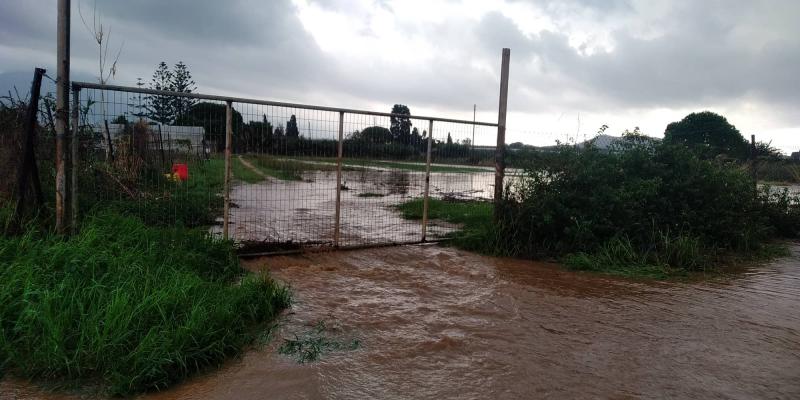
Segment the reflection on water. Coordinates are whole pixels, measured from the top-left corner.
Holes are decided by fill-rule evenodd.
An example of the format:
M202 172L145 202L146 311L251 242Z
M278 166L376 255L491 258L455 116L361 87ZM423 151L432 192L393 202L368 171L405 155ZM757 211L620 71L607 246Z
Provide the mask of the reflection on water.
M220 371L193 379L163 393L147 395L143 399L395 399L418 398L468 399L587 398L800 398L800 245L794 246L792 257L734 275L687 283L645 283L570 272L551 264L483 257L456 250L429 245L400 247L253 260L246 265L252 269L269 268L274 276L292 285L296 302L285 315L275 341L267 347L246 353L241 359L229 362ZM282 338L310 330L319 320L336 327L340 336L358 338L362 346L358 350L327 353L318 363L302 364L275 351ZM57 398L8 379L0 387L0 393L44 399Z

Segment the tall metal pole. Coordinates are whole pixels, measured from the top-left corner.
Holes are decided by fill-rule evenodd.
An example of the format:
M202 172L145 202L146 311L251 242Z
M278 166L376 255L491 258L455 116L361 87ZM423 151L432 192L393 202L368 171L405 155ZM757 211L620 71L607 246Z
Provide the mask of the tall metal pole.
M71 133L70 137L71 153L70 161L71 177L70 192L71 220L70 227L73 234L77 233L79 207L78 198L79 148L79 139L78 135L79 125L79 102L80 88L73 87L73 96L71 112Z
M338 142L337 147L337 166L336 189L335 217L334 236L334 246L339 248L340 242L340 231L341 209L341 197L342 175L343 144L343 128L344 112L339 111L339 118Z
M494 211L494 215L495 219L499 218L501 209L501 204L503 193L505 162L505 138L509 74L510 52L510 48L503 48L502 55L500 91L498 121L498 125L497 140L495 156L495 176L494 199L495 204Z
M57 68L56 91L56 118L55 122L56 138L56 180L55 184L56 192L56 231L64 234L66 224L64 216L66 195L65 186L65 140L68 129L69 108L68 99L69 94L70 44L70 0L58 0L57 27Z
M424 191L423 204L422 227L422 232L421 241L424 242L426 241L428 219L429 203L430 179L430 175L432 152L433 120L429 120L428 137L426 164L426 170Z
M230 197L231 166L232 127L232 105L231 101L226 101L226 135L224 159L224 194L223 237L225 240L229 239L229 229L230 209L231 195Z

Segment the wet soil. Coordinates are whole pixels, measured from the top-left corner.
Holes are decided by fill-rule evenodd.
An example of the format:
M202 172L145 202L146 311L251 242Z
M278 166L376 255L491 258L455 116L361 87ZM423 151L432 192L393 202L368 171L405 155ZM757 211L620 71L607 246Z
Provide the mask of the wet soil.
M447 398L472 399L565 398L669 398L800 399L800 245L793 245L791 257L728 275L700 278L690 282L645 282L570 272L553 264L484 257L449 248L427 245L266 258L246 261L248 269L267 269L294 288L295 305L285 314L271 344L249 352L213 373L194 378L165 392L141 396L145 399L278 399ZM284 339L307 331L323 320L334 338L359 339L360 348L324 353L319 361L302 364L276 350ZM7 380L0 385L0 394L13 398L59 398Z

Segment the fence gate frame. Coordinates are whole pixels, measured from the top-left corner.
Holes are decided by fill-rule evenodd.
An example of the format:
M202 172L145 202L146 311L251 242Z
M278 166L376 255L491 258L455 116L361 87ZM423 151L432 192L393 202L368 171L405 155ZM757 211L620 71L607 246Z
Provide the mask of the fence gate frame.
M222 235L225 240L230 239L229 224L230 226L233 124L233 103L278 107L293 109L329 112L338 114L338 133L336 141L336 188L333 243L333 249L359 248L401 244L423 243L430 241L428 236L430 188L434 122L460 124L475 126L493 127L497 129L497 142L494 159L494 172L495 178L493 215L497 218L502 200L505 163L505 133L508 87L508 75L510 50L505 47L502 52L501 80L499 102L498 123L427 116L423 116L304 104L197 93L176 92L135 87L87 82L73 81L71 86L73 93L70 125L73 132L71 144L70 170L72 170L70 199L71 203L71 224L74 230L78 223L78 178L76 172L79 161L77 137L73 134L79 130L80 91L85 89L142 94L153 96L163 96L220 102L225 104L225 126L223 210ZM428 130L425 160L422 219L420 237L420 241L350 246L341 246L341 217L344 122L346 114L377 117L404 118L428 121ZM253 253L252 255L286 253L282 252ZM309 251L308 247L298 251Z

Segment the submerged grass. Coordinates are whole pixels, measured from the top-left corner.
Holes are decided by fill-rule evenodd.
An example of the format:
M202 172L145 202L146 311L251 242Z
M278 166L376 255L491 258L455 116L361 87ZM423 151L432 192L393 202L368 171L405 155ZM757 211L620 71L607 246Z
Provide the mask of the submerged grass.
M356 350L360 345L359 340L355 339L344 341L331 337L326 333L327 327L324 321L319 321L310 331L300 335L295 334L293 339L284 339L284 343L280 346L279 351L281 354L293 356L300 363L304 363L316 361L325 353L330 351L345 350Z
M50 382L98 383L115 396L161 389L192 374L220 363L225 358L237 353L256 336L255 327L274 318L290 301L289 291L265 275L247 274L240 266L230 243L211 239L204 231L179 227L151 227L136 218L103 212L87 218L78 235L68 238L31 231L21 236L0 238L0 371Z

